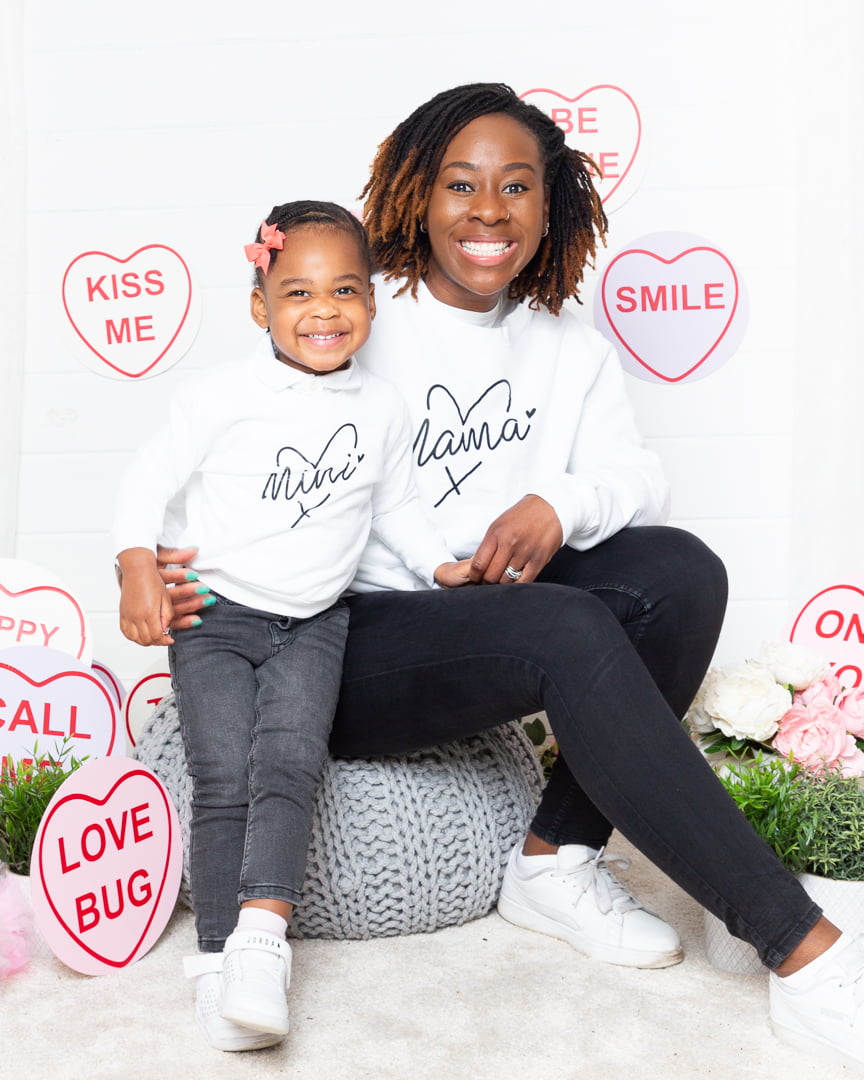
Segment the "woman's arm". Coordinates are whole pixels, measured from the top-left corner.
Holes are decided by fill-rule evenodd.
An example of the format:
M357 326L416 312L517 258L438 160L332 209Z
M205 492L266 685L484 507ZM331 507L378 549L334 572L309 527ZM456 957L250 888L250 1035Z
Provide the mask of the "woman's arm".
M664 523L668 512L668 488L657 456L644 448L626 392L624 377L614 348L604 341L594 377L579 403L571 407L575 420L566 471L539 478L525 496L491 523L472 559L472 581L492 583L511 581L503 569L508 566L521 573L520 582L532 582L564 542L577 550L588 550L630 525ZM560 400L572 402L562 386ZM557 423L565 423L559 411Z

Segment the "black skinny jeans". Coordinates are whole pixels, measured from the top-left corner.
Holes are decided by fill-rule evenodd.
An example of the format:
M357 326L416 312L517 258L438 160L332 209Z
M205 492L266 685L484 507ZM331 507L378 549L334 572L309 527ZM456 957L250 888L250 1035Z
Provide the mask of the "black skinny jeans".
M725 922L731 932L754 945L767 967L776 968L814 925L821 912L744 819L684 730L679 719L693 697L712 656L725 607L727 578L719 559L694 536L665 526L627 529L587 553L561 549L536 583L411 592L380 592L353 597L341 695L330 743L334 756L363 757L411 751L463 737L529 713L545 710L562 751L531 828L548 842L602 845L614 826L695 899Z

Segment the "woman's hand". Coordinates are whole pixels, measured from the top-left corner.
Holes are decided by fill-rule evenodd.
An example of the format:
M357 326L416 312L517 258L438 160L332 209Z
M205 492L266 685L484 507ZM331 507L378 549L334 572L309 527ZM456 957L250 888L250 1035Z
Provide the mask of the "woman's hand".
M527 495L492 522L471 561L470 577L472 582L480 584L497 583L532 582L561 546L564 538L559 518L550 504L537 495ZM511 569L517 577L506 573L506 568Z
M167 548L159 545L156 553L158 573L165 585L171 585L170 596L174 614L172 630L188 629L200 625L200 611L209 604L209 589L198 582L197 572L188 569L185 564L195 557L198 549L193 547L183 549Z

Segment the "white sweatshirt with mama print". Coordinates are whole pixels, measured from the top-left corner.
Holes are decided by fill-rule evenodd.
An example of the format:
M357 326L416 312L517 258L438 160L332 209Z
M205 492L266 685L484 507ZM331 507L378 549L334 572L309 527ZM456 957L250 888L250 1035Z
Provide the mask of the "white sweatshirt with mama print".
M435 300L422 284L416 301L408 292L393 298L401 283L376 280L377 313L371 338L358 355L362 368L394 382L406 400L412 421L414 474L422 503L457 558L472 556L492 521L528 493L547 499L559 517L566 543L579 551L590 548L627 526L663 523L668 513L668 491L657 456L645 449L637 431L617 355L609 342L566 310L556 317L503 299L493 312L478 314L451 307ZM403 566L386 545L373 537L363 555L353 589L422 588L425 584Z

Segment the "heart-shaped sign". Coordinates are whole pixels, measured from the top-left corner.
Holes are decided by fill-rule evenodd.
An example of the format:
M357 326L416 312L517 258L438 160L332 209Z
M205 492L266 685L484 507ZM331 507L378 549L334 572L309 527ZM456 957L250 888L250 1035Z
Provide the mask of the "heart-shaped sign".
M544 111L563 129L568 145L587 154L599 168L601 175L593 177L607 213L613 211L636 191L641 170L637 164L643 145L642 120L636 103L629 93L616 85L602 84L593 86L572 97L551 89L537 87L519 95Z
M94 660L92 664L92 671L102 682L107 688L118 711L119 716L127 697L127 691L123 683L114 671L106 665L98 661Z
M740 342L746 323L742 286L732 261L715 246L683 234L669 233L646 237L616 255L607 266L595 296L595 322L599 330L624 349L620 351L623 368L647 380L675 383L707 375L723 364L734 352Z
M20 560L2 558L0 562L0 650L16 646L43 646L62 651L86 663L90 658L90 644L87 623L81 603L69 588L54 574L37 565Z
M179 818L162 783L149 769L127 758L109 758L86 764L67 779L49 803L36 836L31 864L31 892L35 917L41 933L58 958L77 971L94 975L124 967L141 957L159 937L172 912L179 889L182 864Z
M135 747L146 722L150 717L162 698L171 692L171 678L167 657L163 650L162 658L144 674L138 678L130 689L125 704L124 713L127 741L131 749Z
M826 656L830 661L834 674L849 688L861 686L864 669L864 590L852 585L840 584L822 590L805 603L795 620L790 633L790 642L801 644Z
M191 274L185 261L174 249L162 244L148 244L122 259L102 251L89 251L75 257L65 270L62 286L63 305L70 324L83 348L78 351L83 361L97 373L117 378L136 379L155 374L171 366L191 343L196 327L192 325L193 291Z
M118 710L108 689L89 667L56 650L34 647L3 650L0 654L0 763L5 759L15 761L29 758L37 744L40 752L50 753L65 743L72 756L93 758L111 755L117 748Z

